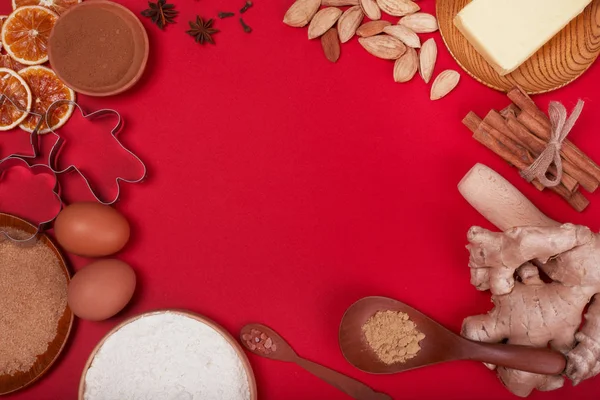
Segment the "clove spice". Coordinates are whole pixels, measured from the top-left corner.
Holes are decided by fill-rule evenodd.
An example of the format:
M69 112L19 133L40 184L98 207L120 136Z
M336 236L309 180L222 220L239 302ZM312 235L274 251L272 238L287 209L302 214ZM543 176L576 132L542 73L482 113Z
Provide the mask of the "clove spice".
M253 4L252 1L247 0L245 4L241 10L240 11L241 14L245 13L248 9L252 7Z
M252 28L246 24L242 18L240 18L240 22L243 28L244 32L249 33L253 32L252 31Z
M222 19L232 17L236 14L232 12L219 12L218 14L218 18Z

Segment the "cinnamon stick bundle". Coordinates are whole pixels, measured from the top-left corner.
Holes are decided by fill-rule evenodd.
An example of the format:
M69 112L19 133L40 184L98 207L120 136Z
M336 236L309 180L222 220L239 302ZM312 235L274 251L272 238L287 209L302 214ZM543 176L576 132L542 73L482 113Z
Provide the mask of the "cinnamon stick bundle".
M473 138L499 156L510 164L521 170L526 168L531 164L523 159L523 150L518 144L508 137L503 135L497 130L492 128L488 125L475 114L471 112L464 118L463 123L473 132ZM560 185L550 189L562 197L575 209L580 212L584 210L589 205L589 201L578 191L572 192L562 183ZM540 191L545 188L536 178L531 183Z
M508 94L509 99L522 111L518 115L518 120L532 133L541 139L547 142L551 134L551 125L547 116L538 108L530 97L521 89L517 87L511 90ZM571 142L568 139L563 142L561 153L562 158L570 161L583 171L594 178L596 181L600 181L600 167Z
M492 110L482 119L471 111L462 122L473 132L473 138L491 150L510 164L522 171L527 169L540 155L545 150L552 131L552 127L549 118L538 108L528 95L519 88L515 88L508 93L508 97L514 102L501 111ZM600 185L600 167L569 141L565 140L561 149L562 169L562 176L559 186L548 188L561 196L575 209L581 213L590 203L580 191L580 187L589 192L594 192ZM556 166L552 165L547 172L547 178L554 179L559 173ZM545 189L544 185L535 178L531 183L539 190Z

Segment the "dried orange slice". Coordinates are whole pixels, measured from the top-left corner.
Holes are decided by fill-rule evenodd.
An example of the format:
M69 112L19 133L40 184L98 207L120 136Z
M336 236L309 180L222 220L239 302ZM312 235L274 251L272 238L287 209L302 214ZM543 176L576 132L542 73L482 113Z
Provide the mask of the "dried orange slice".
M11 69L18 72L20 70L26 67L26 66L16 61L11 57L3 52L0 55L0 68L6 68ZM0 16L0 33L4 22L9 16ZM2 50L2 42L0 39L0 50Z
M31 112L44 116L44 120L40 126L39 134L47 133L51 131L47 125L45 119L46 112L52 103L59 100L68 100L75 101L75 93L62 82L51 69L41 66L31 66L19 71L19 75L23 78L31 90L33 100L32 105ZM57 129L64 125L73 113L74 105L65 105L58 106L49 118L52 129ZM39 117L31 115L19 125L24 130L30 132L34 130L39 122Z
M76 4L81 3L82 0L12 0L13 11L20 7L26 6L30 6L34 5L47 7L48 8L60 15L63 12L70 7Z
M48 60L47 47L48 38L53 27L59 16L49 9L41 6L25 6L17 9L5 20L2 27L1 36L2 42L7 53L17 61L26 65L36 65L44 63Z
M2 28L4 22L8 17L6 16L0 16L0 33ZM3 45L2 46L2 42L0 39L0 50L2 49Z
M24 79L15 72L6 68L0 68L0 93L4 93L18 108L16 108L8 101L4 101L0 102L0 131L7 131L19 125L28 115L27 111L31 109L32 101L32 94L30 89Z
M10 56L7 54L0 54L0 68L7 68L17 72L22 69L28 67L16 61Z

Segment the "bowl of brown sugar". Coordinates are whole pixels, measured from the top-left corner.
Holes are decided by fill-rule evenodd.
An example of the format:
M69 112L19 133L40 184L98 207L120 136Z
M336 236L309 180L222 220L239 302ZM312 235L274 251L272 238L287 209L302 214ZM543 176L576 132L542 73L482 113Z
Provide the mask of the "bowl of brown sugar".
M70 276L64 260L57 248L47 236L41 234L35 239L23 243L12 241L0 233L0 396L22 389L38 380L56 361L63 349L70 333L74 317L67 304L67 288ZM26 239L36 232L37 228L25 221L13 216L0 213L0 231L6 232L13 238Z
M148 60L149 48L148 36L140 20L129 10L120 4L103 0L89 0L69 8L57 21L48 40L48 52L50 63L58 76L65 84L77 92L92 96L111 96L128 90L138 82L144 71Z

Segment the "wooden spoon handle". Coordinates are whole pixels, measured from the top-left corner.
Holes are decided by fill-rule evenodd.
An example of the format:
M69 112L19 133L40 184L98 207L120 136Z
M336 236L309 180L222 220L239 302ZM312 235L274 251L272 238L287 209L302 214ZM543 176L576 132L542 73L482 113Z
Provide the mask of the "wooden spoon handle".
M513 369L529 372L547 375L556 375L560 374L564 371L566 364L566 359L564 355L554 350L546 348L539 348L524 346L482 343L469 341L471 344L466 350L466 358L475 361L479 361Z
M482 164L476 164L459 183L458 188L463 197L481 214L498 228L503 231L519 226L555 226L560 224L546 216L517 189L505 179L493 170Z
M352 378L313 362L299 357L296 361L297 364L309 372L318 377L347 394L351 397L358 400L392 400L392 398L385 394L376 392L366 385Z

